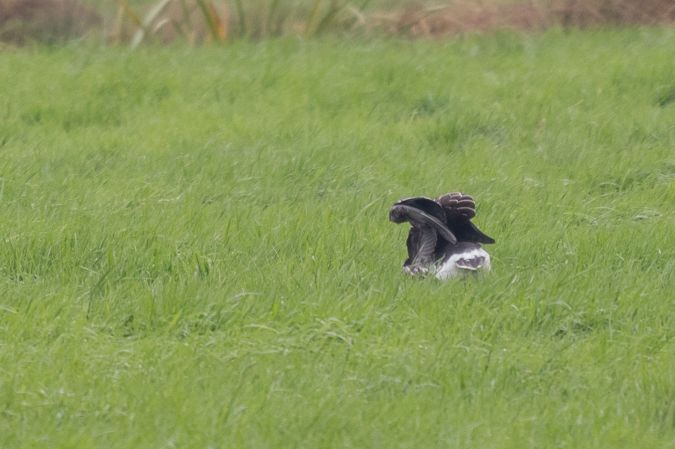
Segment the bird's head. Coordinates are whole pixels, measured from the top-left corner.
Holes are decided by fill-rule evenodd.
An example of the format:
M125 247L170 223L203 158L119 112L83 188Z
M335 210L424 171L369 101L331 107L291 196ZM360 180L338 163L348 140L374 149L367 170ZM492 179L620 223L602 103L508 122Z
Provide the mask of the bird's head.
M408 214L406 208L398 205L394 205L389 212L389 220L395 223L399 224L408 221Z

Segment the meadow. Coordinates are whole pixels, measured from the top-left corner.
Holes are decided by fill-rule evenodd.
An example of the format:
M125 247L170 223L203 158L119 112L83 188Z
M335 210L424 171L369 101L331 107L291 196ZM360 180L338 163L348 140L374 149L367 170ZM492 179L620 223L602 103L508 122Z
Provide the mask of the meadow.
M598 448L671 448L675 442L675 362L673 297L675 260L675 28L628 28L532 34L499 33L439 41L394 39L283 39L205 47L102 48L84 43L57 48L30 47L0 52L0 448ZM493 272L483 278L445 282L407 278L401 273L407 229L387 221L388 207L397 199L413 195L435 196L456 189L474 195L478 204L477 225L498 241L487 248L493 256Z

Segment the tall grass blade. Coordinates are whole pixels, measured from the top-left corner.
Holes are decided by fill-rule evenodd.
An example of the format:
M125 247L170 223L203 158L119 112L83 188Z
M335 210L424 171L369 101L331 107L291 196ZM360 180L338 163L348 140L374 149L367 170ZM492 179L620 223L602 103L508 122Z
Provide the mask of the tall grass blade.
M138 27L142 27L142 21L136 12L131 8L127 0L116 0L116 2L123 11L126 16L132 23Z
M146 36L152 33L151 26L159 16L173 0L160 0L150 9L143 19L141 25L132 38L131 47L133 49L137 47L143 40Z
M363 26L363 27L367 26L368 19L365 13L362 8L357 8L351 5L346 6L346 11L350 13L352 17L351 25L348 27L353 30L359 26ZM368 2L364 2L365 5Z
M171 20L170 22L173 27L174 31L182 38L187 40L191 43L190 37L181 23L182 22L174 21L176 20Z
M160 30L167 25L172 23L171 19L166 18L162 18L156 23L152 29L152 33L156 33Z
M214 32L215 30L214 36L218 41L222 41L226 39L227 35L227 29L225 21L219 15L215 6L211 1L208 5L210 14L212 21L215 25Z
M279 0L272 0L268 12L267 18L263 32L263 35L268 36L272 33L272 27L274 19L275 18L277 9L279 5Z
M222 19L221 19L212 3L204 0L196 0L207 24L210 33L210 37L215 41L222 41L226 38L225 25Z
M117 11L110 36L111 36L111 41L115 44L119 44L121 39L124 19L125 15L125 10L123 6L118 3Z
M332 0L329 9L319 22L314 31L313 34L319 34L325 30L334 20L341 11L345 8L346 4L341 3L337 0Z
M247 36L246 14L241 0L234 0L235 6L237 11L238 21L239 22L238 27L238 32L241 37Z
M314 25L317 21L321 10L322 0L315 0L306 24L305 33L305 37L310 37L313 29L314 29Z
M183 23L191 27L192 23L191 22L191 12L189 8L186 0L181 0L180 3L182 13Z
M197 38L197 33L193 25L192 18L192 14L194 9L188 6L187 0L180 0L181 12L182 16L180 22L173 22L174 28L181 36L187 40L190 45L194 45Z

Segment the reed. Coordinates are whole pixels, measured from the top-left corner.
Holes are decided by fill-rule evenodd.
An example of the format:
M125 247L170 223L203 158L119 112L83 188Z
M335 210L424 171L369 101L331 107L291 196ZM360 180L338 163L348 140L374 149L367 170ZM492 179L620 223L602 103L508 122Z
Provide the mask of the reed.
M652 25L675 23L675 5L669 0L605 0L494 0L477 2L469 0L404 2L377 0L364 0L357 2L345 0L140 0L132 3L128 0L99 0L86 6L79 0L0 0L0 40L15 42L45 41L50 42L75 38L90 34L106 35L108 42L115 44L125 43L134 48L146 42L162 43L183 40L191 44L216 43L246 39L258 40L283 35L297 35L308 39L327 32L375 35L401 35L415 37L436 37L472 32L491 32L504 29L541 30L553 27L564 28L582 28L612 26L627 24ZM104 7L113 4L116 12Z

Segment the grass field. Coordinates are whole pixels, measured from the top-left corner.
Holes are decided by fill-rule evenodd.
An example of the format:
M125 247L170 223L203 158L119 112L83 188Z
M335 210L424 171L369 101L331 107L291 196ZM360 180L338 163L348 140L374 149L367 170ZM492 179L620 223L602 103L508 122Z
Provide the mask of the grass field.
M469 37L445 42L284 40L197 49L177 47L128 50L80 46L57 49L28 48L0 53L0 448L599 448L671 448L675 442L675 333L673 301L675 258L675 29L628 30ZM443 283L402 276L406 230L387 221L388 207L401 196L438 194L457 189L478 199L477 225L494 238L492 274L481 279Z

